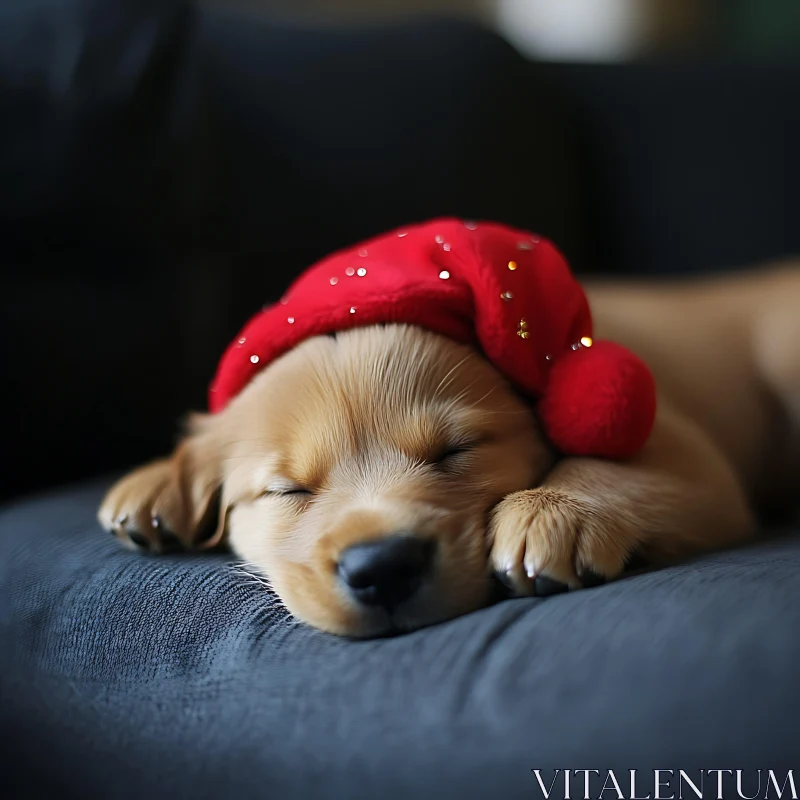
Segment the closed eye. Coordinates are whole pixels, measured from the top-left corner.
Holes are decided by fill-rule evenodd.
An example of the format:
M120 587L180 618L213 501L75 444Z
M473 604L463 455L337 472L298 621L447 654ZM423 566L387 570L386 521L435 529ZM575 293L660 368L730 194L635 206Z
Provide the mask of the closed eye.
M462 457L472 452L477 444L474 442L449 445L437 453L435 457L431 459L429 463L444 471L450 471L458 467Z
M289 484L276 484L268 486L266 490L261 493L261 497L286 497L296 499L306 499L312 497L314 492L305 487Z
M456 445L448 447L440 453L434 463L439 463L443 461L463 454L469 451L471 448L465 445Z

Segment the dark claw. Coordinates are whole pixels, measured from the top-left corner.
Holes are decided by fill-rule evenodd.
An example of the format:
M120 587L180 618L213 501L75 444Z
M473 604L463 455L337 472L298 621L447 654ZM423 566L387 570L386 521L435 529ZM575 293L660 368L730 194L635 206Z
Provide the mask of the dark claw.
M534 594L538 597L546 597L568 591L568 585L544 576L537 576L534 580Z
M589 569L585 569L581 577L582 584L584 588L592 588L604 585L607 581L603 576L596 573Z
M134 531L129 531L128 534L129 537L132 542L139 547L145 549L149 549L150 545L149 540L142 534L138 532Z
M493 573L495 579L504 587L508 590L514 592L514 587L511 581L507 572L498 570L495 570Z
M123 514L114 519L112 526L108 530L111 534L116 537L121 529L124 533L124 527L128 520L128 514Z
M162 527L160 531L160 552L165 553L172 553L181 551L184 549L182 543L175 534L171 531Z
M496 570L493 574L494 579L491 583L491 603L511 598L515 595L513 589L508 583L505 575Z

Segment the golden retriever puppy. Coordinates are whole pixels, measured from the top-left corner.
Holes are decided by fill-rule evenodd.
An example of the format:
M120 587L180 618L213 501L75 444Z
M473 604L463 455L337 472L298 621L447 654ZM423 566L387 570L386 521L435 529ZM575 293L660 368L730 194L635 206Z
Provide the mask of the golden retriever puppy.
M489 601L494 573L521 595L534 593L545 577L575 589L599 576L610 580L620 575L634 555L656 563L744 540L753 533L756 508L789 501L800 485L800 268L786 265L750 275L682 284L589 286L597 335L621 342L646 361L655 376L659 400L655 427L644 449L630 461L557 457L540 432L534 410L477 351L433 333L403 325L374 326L307 340L264 369L220 414L193 418L188 434L172 456L135 471L109 490L98 515L102 524L130 546L158 553L177 545L189 551L224 544L264 575L296 618L333 633L364 638L414 629L480 608Z

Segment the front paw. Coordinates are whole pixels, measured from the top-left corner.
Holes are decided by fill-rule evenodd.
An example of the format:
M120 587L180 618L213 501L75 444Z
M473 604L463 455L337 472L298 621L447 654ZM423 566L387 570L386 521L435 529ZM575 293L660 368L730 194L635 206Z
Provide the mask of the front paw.
M618 576L622 571L633 548L633 537L606 511L568 493L542 488L514 493L504 499L492 512L489 529L491 546L490 566L514 593L520 595L540 594L545 586L553 594L554 586L562 585L569 588L579 588Z
M168 461L158 461L134 471L120 480L109 490L98 512L98 520L105 529L117 536L122 543L130 548L158 553L171 552L184 548L177 534L182 528L183 517L179 495L174 485L173 472Z

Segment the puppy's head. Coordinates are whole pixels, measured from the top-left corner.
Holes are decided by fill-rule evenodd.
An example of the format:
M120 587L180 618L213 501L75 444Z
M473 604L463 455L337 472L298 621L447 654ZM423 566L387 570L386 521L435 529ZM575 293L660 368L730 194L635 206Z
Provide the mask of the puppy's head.
M308 340L264 370L222 413L207 419L202 437L209 459L218 460L230 545L239 556L263 572L294 616L333 633L362 637L415 628L471 611L487 603L489 588L486 525L489 510L507 494L534 485L552 461L530 408L514 394L501 376L473 350L417 328L386 325Z

